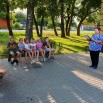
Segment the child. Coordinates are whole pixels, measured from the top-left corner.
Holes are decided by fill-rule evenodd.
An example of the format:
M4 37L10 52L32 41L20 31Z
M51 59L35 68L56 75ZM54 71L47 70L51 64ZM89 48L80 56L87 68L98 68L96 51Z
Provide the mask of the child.
M23 42L23 39L21 38L20 37L18 45L19 51L19 52L22 54L20 55L25 54L24 48L25 46ZM22 61L19 62L22 63ZM21 57L20 56L20 58L21 58Z
M45 56L45 50L43 48L43 43L42 43L40 38L38 38L37 41L36 46L37 44L37 48L42 55L42 61L46 61Z
M24 40L24 48L25 52L26 62L28 62L27 58L27 54L28 54L31 61L30 63L33 64L34 60L33 62L33 57L34 53L33 52L30 48L29 40L26 38ZM32 53L32 57L31 55Z
M52 49L49 41L49 39L50 38L46 37L45 42L44 41L43 45L47 54L49 51L49 53L48 59L51 60L49 59L54 59L54 57L55 49L53 47Z
M31 39L30 47L32 51L33 51L36 58L36 61L38 61L39 54L39 50L37 50L36 44L34 38ZM33 57L32 56L32 58L33 58Z
M14 39L11 35L9 38L9 42L7 46L7 47L9 51L9 56L8 61L12 63L10 64L14 64L16 61L17 65L19 63L17 59L19 57L20 57L21 54L20 53L18 50L18 47L16 42L14 42ZM11 62L11 57L14 57L14 60L12 61Z

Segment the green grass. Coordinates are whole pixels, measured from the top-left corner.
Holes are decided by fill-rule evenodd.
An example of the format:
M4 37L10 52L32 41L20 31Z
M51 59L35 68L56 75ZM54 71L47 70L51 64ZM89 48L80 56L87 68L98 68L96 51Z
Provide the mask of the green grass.
M71 32L71 36L69 37L61 38L60 35L58 37L55 36L53 31L47 31L43 32L43 37L49 37L51 41L52 40L54 44L55 42L54 46L56 43L55 49L56 47L56 53L64 53L62 54L70 53L79 52L83 52L85 51L85 47L88 46L88 42L84 37L83 35L86 34L91 35L94 33L91 31L83 31L81 32L81 36L76 36L76 32L74 31ZM8 33L0 33L0 55L4 56L7 55L7 48L6 48L9 38L8 40L9 36ZM22 32L18 33L20 32L16 33L15 31L14 35L15 41L18 42L19 38L25 38L25 34ZM35 39L37 38L36 33L33 34L33 35ZM60 32L58 33L60 34Z

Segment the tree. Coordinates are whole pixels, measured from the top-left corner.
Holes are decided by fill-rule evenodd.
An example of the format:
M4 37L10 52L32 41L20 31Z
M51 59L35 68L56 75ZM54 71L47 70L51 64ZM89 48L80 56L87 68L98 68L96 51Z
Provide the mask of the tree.
M64 22L64 13L65 7L64 9L65 5L64 7L64 1L63 0L59 0L60 7L60 11L61 23L61 37L65 37Z
M16 22L26 21L26 15L21 12L19 12L15 14L16 21L15 19Z
M34 10L34 4L33 0L29 0L27 6L27 16L26 29L26 37L30 40L33 36L33 24Z
M52 21L52 23L54 30L55 35L58 36L57 30L56 30L55 17L56 19L59 14L58 11L58 1L56 0L47 0L47 9L48 17L49 15ZM55 12L54 13L54 11L55 11Z
M66 16L67 14L66 19L67 17L66 22L66 36L70 36L70 31L73 19L73 18L75 15L75 10L76 0L66 0L66 8L67 6L66 12Z
M98 12L95 12L90 15L85 19L83 23L90 24L98 26L100 25L100 11L96 11Z
M36 11L37 17L37 18L41 18L40 27L40 32L39 36L42 37L43 33L44 19L45 18L47 14L46 1L46 0L41 1L43 0L39 0L38 3L37 7L35 13Z
M11 29L10 20L10 6L12 1L6 0L2 0L1 3L0 9L2 9L2 12L0 13L2 13L4 17L2 18L6 19L9 32L9 35L12 36L13 36L12 27Z
M91 15L93 14L91 13L98 12L96 11L100 10L101 0L83 0L78 7L77 14L77 15L79 22L77 29L77 35L80 36L80 29L81 25L85 19Z

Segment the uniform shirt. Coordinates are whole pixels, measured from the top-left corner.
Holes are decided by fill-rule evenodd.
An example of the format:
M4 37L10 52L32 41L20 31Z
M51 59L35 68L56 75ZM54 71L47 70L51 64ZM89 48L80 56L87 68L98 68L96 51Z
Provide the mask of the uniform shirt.
M25 46L24 43L18 43L19 50L22 51L23 50Z
M89 47L90 51L100 51L102 47L102 45L93 41L90 41L90 46ZM95 35L93 34L91 38L95 40L99 40L103 41L103 35L101 34Z

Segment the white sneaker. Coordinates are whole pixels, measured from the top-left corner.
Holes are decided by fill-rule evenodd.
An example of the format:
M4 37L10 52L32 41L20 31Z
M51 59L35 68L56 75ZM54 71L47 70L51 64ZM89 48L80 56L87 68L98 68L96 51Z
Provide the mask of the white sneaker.
M35 62L32 61L29 63L33 64Z
M43 61L45 62L46 60L44 57Z

